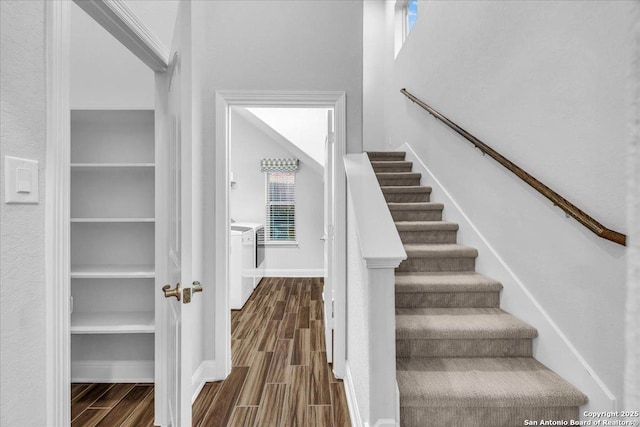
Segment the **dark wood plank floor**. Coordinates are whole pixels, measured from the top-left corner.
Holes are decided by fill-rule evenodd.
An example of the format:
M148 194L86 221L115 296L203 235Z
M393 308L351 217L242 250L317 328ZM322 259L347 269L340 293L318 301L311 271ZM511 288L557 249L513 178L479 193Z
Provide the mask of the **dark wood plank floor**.
M103 427L121 426L126 427L152 427L154 418L154 400L153 384L127 384L123 383L107 384L103 383L91 384L83 384L77 383L71 385L71 411L72 427L98 426Z
M326 426L341 427L350 425L343 383L335 378L327 361L322 317L322 278L264 278L242 310L232 312L232 371L227 380L206 384L193 405L193 427L243 426ZM149 384L72 384L72 426L153 426L153 386Z

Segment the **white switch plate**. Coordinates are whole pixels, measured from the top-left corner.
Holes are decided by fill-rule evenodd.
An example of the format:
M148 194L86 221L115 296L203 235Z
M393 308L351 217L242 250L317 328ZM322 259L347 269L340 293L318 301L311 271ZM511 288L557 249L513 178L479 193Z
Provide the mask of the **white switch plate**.
M4 174L5 188L5 203L10 204L33 204L38 203L38 161L27 159L5 156Z

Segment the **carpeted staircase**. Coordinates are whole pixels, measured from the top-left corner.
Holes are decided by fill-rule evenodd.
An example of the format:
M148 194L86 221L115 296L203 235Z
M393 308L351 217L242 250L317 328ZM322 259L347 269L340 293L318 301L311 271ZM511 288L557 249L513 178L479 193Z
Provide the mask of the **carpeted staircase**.
M443 204L430 202L430 187L420 186L421 174L412 172L412 163L405 161L405 152L368 152L369 156L408 256L396 270L396 342L397 378L400 394L400 414L402 427L512 427L525 425L525 420L565 420L578 419L578 408L587 402L586 396L532 357L532 339L538 335L536 329L499 308L501 283L475 272L476 249L456 244L458 224L442 221Z

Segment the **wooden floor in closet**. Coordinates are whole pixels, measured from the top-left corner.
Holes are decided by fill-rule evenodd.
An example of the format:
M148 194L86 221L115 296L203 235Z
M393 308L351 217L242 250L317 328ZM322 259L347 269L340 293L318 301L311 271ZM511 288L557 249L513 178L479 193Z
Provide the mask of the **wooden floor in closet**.
M322 310L322 278L264 278L241 310L232 312L232 372L225 381L207 383L193 404L193 425L202 427L237 426L328 426L341 427L350 425L343 382L335 378L326 359ZM153 386L148 384L72 384L72 426L153 426Z

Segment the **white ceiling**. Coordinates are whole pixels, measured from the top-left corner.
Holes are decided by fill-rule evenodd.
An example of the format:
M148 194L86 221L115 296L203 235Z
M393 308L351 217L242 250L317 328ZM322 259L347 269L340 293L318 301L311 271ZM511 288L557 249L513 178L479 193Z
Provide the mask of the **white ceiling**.
M327 135L327 113L328 109L324 108L247 108L247 110L253 114L282 136L308 155L320 165L324 166L325 142Z

